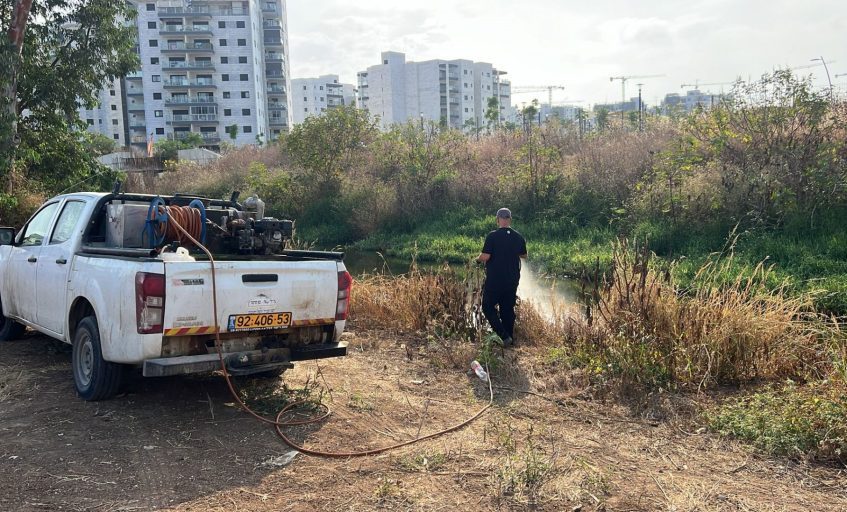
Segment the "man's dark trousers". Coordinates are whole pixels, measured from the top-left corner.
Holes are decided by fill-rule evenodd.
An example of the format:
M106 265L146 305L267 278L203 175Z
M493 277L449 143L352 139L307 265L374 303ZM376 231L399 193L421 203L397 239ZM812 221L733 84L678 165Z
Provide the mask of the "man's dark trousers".
M482 305L483 312L485 316L495 333L502 339L510 338L514 336L516 294L519 283L500 283L494 282L490 279L487 279L484 286ZM499 316L497 308L499 306Z

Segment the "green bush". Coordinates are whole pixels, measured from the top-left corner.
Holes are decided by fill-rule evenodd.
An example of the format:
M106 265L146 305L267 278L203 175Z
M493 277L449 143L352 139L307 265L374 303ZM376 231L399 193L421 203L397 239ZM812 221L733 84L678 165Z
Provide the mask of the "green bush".
M710 413L708 417L711 427L720 434L735 437L751 443L765 453L794 456L809 456L818 460L847 461L847 391L842 383L824 382L802 386L790 382L780 388L769 388L746 397L731 400Z

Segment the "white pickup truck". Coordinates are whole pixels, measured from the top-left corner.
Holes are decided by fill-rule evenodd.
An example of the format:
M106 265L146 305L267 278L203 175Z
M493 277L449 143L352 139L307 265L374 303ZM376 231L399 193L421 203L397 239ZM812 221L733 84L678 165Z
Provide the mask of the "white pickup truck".
M230 374L279 374L296 361L346 355L346 345L338 340L345 327L352 282L341 253L285 250L285 244L293 223L264 217L263 205L255 196L240 204L235 193L230 201L180 196L152 196L136 194L76 193L55 197L46 202L19 231L0 227L0 342L20 337L24 325L72 345L72 366L76 391L85 400L105 400L117 393L124 368L141 365L144 376L163 376L220 370L212 302L212 272L209 260L193 246L191 255L176 247L191 245L168 237L168 208L191 210L202 218L202 231L196 231L214 253L219 337L226 366Z

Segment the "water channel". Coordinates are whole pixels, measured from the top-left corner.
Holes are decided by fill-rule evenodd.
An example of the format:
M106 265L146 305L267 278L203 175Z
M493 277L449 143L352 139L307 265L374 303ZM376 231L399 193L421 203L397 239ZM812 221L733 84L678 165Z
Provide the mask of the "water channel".
M553 278L541 274L530 264L525 263L522 268L518 296L523 300L530 300L537 309L547 318L551 318L565 310L578 306L580 286L576 280L569 279ZM409 272L410 260L384 257L377 252L355 251L345 251L344 261L348 270L356 277L365 274L388 273L396 275ZM443 264L432 262L419 263L419 268L432 268L439 267ZM451 265L458 270L462 265Z

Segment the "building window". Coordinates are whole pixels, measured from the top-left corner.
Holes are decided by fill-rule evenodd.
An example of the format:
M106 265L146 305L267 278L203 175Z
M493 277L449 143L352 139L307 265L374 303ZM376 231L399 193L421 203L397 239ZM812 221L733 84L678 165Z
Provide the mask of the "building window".
M237 39L237 46L242 47L246 46L246 39Z
M246 109L242 109L242 115L245 116L249 116L250 114L250 109L248 108L244 108Z
M231 109L224 109L224 116L231 116Z
M152 82L160 82L161 80L161 76L159 75L152 75L151 78Z
M222 81L229 81L229 74L222 74Z
M465 110L464 111L467 113L469 111L467 107L463 109Z
M227 46L227 40L225 39L220 39L219 41L219 45L222 46Z
M163 111L161 110L154 110L154 117L161 118L159 117L163 117Z
M162 93L156 92L154 93L153 94L153 99L156 100L161 100L162 98Z
M153 39L148 41L149 45L149 47L158 47L158 40Z
M223 57L220 58L221 64L228 64L228 57L221 56Z
M225 21L219 21L218 23L218 27L223 29L224 27L225 29Z
M243 133L252 133L252 126L248 125L246 125L242 127L243 129Z
M308 111L308 107L306 107L303 109L305 110L303 111L308 113L309 109Z
M241 64L245 64L248 62L248 58L245 56L240 56L238 62Z
M303 87L304 92L305 91L307 90L307 86L305 84Z
M386 65L388 64L388 60L386 59L384 59L383 64Z
M239 28L245 28L245 22L243 21L237 21L236 23L236 27Z
M230 97L230 92L228 91L224 91L222 94L223 99L229 99Z
M148 22L148 29L156 29L156 22L154 21L150 22Z
M116 119L112 119L112 125L117 126L118 124L118 120Z
M119 138L119 134L113 134L113 138L116 140L120 139Z
M319 86L319 90L323 90L323 86L321 86L323 85Z
M116 95L115 90L111 89L113 90L110 90L110 96L114 96Z
M149 11L155 11L155 4L149 3L147 4L146 5L146 10Z
M112 111L116 111L117 110L117 106L113 104L112 106L111 104L111 109Z
M90 118L86 119L86 121L89 126L93 126L94 124L94 120Z
M102 125L102 119L98 119L98 124L101 125Z
M151 57L150 61L151 65L158 65L159 63L159 58L157 57Z
M319 98L320 102L324 102L324 97L321 97Z
M249 78L248 74L240 74L240 81L248 81L249 79Z
M467 75L468 73L467 69L464 69L463 72L464 75Z
M156 134L159 135L163 135L164 133L164 128L156 128L155 131Z
M241 91L241 98L244 99L248 98L250 97L249 92L250 91Z
M308 101L308 98L306 97L304 97L304 102Z
M464 95L464 100L468 100L468 95Z
M463 84L466 89L468 86L468 85L469 84L465 83Z

